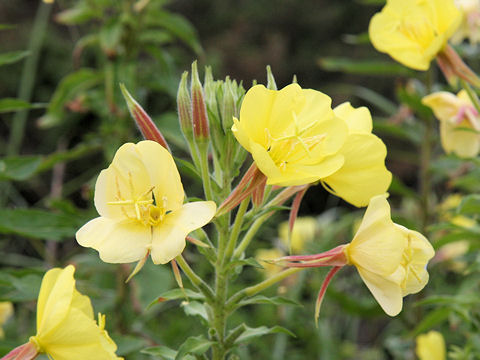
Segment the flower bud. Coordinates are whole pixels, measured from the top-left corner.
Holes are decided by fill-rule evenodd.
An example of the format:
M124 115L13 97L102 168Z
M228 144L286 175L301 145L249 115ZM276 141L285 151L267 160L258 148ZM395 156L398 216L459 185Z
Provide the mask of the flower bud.
M193 137L192 106L190 96L187 86L188 71L185 71L182 75L178 90L177 97L177 104L179 120L181 130L185 138L190 142Z
M271 69L270 65L267 65L266 69L267 71L267 88L271 90L277 90L277 86L272 72Z
M191 84L192 106L193 130L194 136L197 141L203 141L209 139L209 128L207 112L202 85L199 78L196 61L192 63L192 79Z
M137 125L145 139L154 141L160 144L166 149L170 151L168 144L160 131L154 123L150 117L144 110L135 100L127 90L123 84L120 85L121 90L126 102L130 113Z

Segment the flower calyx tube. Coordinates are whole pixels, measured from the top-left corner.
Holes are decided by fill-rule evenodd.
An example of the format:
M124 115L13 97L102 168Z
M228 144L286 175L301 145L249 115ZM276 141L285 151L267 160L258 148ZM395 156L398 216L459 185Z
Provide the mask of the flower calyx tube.
M480 88L480 79L476 73L465 63L457 53L453 47L447 44L438 55L436 59L439 66L445 77L450 85L456 88L458 83L457 78L463 79L468 83L475 87Z
M203 88L201 83L199 77L197 66L197 62L195 60L192 64L191 83L192 112L193 130L194 137L196 142L205 143L209 138L209 124L205 99Z

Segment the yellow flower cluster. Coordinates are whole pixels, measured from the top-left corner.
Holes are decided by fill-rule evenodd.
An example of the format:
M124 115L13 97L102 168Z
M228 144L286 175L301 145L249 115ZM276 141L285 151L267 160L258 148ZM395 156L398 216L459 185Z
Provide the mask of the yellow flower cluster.
M347 102L332 110L330 97L320 92L310 89L302 89L298 84L291 84L279 91L270 90L261 85L254 86L246 94L240 110L240 119L234 118L233 133L242 146L251 153L258 167L267 178L267 185L289 186L307 184L321 180L335 194L356 206L366 206L372 196L383 193L388 189L391 181L391 174L385 167L386 148L382 141L371 133L372 123L370 114L366 108L354 109Z

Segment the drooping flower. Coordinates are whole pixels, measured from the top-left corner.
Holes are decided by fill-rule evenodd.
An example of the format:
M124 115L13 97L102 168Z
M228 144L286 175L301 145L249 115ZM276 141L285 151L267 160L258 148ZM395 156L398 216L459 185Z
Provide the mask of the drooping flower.
M418 292L427 284L429 276L425 266L434 255L433 248L427 239L419 233L394 223L390 216L390 207L386 199L387 194L375 196L371 199L361 224L351 243L339 246L329 251L314 255L292 256L284 257L279 260L289 267L308 267L333 266L320 291L316 308L316 318L327 286L334 274L342 267L346 265L354 265L368 288L384 311L391 316L397 315L402 310L402 300L404 296Z
M417 336L416 340L417 344L416 349L416 353L419 359L420 360L446 360L446 348L444 339L441 333L434 331L429 331L428 333Z
M344 249L347 259L347 263L355 266L363 280L377 301L386 313L391 316L397 315L402 310L402 298L407 295L417 293L427 284L429 276L425 266L434 255L433 248L427 239L421 234L394 223L391 219L390 212L390 207L386 199L386 194L372 197L359 229L350 244L346 245Z
M271 185L288 186L308 184L330 175L339 169L343 164L343 155L337 154L347 136L348 130L344 121L335 116L331 107L331 99L323 93L309 89L303 89L297 84L291 84L278 91L266 89L263 85L255 85L246 94L240 110L240 119L234 118L233 133L241 145L252 154L258 168L267 178L267 184Z
M177 168L170 153L158 143L151 141L142 141L136 144L128 143L123 145L118 149L110 166L101 172L95 185L95 206L100 215L83 226L75 235L80 245L96 249L103 261L111 263L127 263L138 261L141 267L150 253L154 264L165 264L181 254L186 244L185 237L192 231L208 223L215 215L216 205L211 201L202 201L184 204L184 191Z
M464 158L475 157L480 151L480 116L470 100L465 90L461 90L457 95L447 92L437 92L429 95L423 98L422 102L431 108L440 122L440 131L441 143L446 153L454 153L458 156Z
M88 297L78 292L75 287L75 280L73 276L75 269L70 265L63 269L55 268L48 271L43 278L37 304L37 333L29 339L29 342L15 349L10 353L6 355L5 359L21 359L26 360L33 359L40 353L44 353L54 360L79 360L92 359L121 360L115 354L117 347L104 328L105 324L105 317L99 314L98 325L94 318L92 306Z
M7 301L2 301L4 302L0 302L0 339L4 339L4 331L2 327L6 322L13 314L14 308L13 310L13 305L11 302Z
M458 44L462 42L467 37L472 45L480 42L480 2L477 0L455 0L455 3L460 10L462 14L462 20L460 26L453 36L452 35L451 42L454 44Z
M447 44L448 39L452 36L459 26L462 18L461 13L452 0L387 0L387 3L380 12L374 15L369 26L369 34L373 45L377 50L388 54L397 61L408 67L418 70L427 70L431 62L436 56Z
M289 245L289 225L288 221L282 222L279 226L279 235L280 239L285 246L290 246L293 253L299 253L305 249L305 245L309 242L313 240L317 227L317 222L315 218L311 217L298 217L295 222L291 235L290 241Z
M387 153L386 147L382 140L372 133L372 120L370 112L366 107L354 108L347 102L337 106L334 110L334 114L346 122L349 131L347 139L338 153L344 156L344 163L341 168L332 174L322 179L333 193L350 203L358 207L364 206L368 205L370 198L376 195L385 193L388 189L392 179L392 175L387 169L385 165L385 160Z

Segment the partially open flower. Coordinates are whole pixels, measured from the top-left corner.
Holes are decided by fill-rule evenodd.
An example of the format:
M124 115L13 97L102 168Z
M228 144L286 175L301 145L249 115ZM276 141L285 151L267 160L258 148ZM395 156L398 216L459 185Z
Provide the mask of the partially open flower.
M461 13L452 0L439 1L435 0L388 0L382 11L374 15L370 22L369 33L372 43L377 50L388 54L393 58L404 65L417 70L427 70L431 62L446 45L448 40L459 27L461 20Z
M451 40L453 44L458 44L468 37L470 44L475 44L480 42L480 2L477 0L455 0L455 3L462 13L462 21L460 26L453 36Z
M419 359L420 360L446 360L446 348L444 339L441 333L434 331L429 331L428 333L419 335L416 339L417 343L416 349L416 353Z
M111 165L100 173L95 186L95 206L100 215L83 226L75 235L80 245L96 249L103 261L111 263L128 263L145 259L150 253L155 264L164 264L181 254L186 244L185 237L192 231L208 223L215 214L216 206L214 202L204 201L183 204L184 192L180 177L173 158L167 150L154 141L142 141L137 144L129 143L123 145L117 151Z
M40 353L44 353L54 360L79 360L92 359L121 360L115 354L117 347L104 328L106 319L103 315L99 315L98 324L94 319L93 310L89 298L79 293L75 288L74 267L70 265L64 269L56 268L50 270L44 275L37 303L37 334L29 339L29 342L11 351L4 359L17 359L28 360L33 359Z
M283 257L279 260L289 267L310 267L333 266L322 287L317 301L316 316L317 317L320 305L327 286L332 277L343 265L354 265L367 286L384 311L391 316L397 315L402 310L402 298L407 295L419 292L427 284L429 276L425 266L434 255L433 248L427 239L421 234L394 223L390 216L390 208L386 199L387 194L375 196L371 199L361 224L351 243L339 246L329 251L317 255L294 256Z
M480 151L480 116L470 100L465 90L461 90L457 95L447 92L437 92L429 95L423 98L422 102L431 108L440 122L440 134L442 146L446 153L454 153L458 156L464 158L468 158L476 156Z

